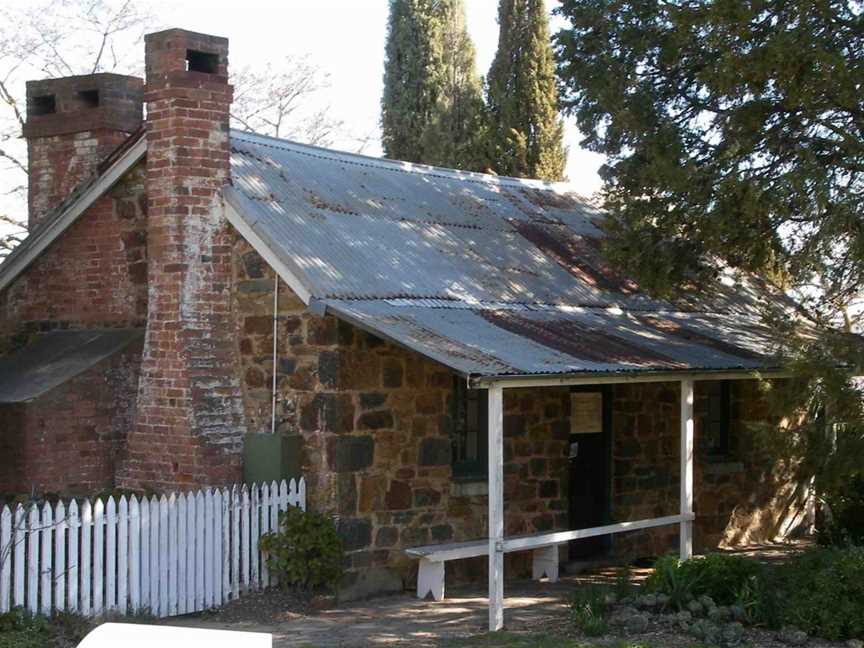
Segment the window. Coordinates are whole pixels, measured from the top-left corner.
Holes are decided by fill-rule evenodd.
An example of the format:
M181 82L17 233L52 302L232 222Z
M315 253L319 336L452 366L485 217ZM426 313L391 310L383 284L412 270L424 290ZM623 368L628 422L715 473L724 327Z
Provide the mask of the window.
M704 383L705 389L705 407L703 431L706 443L706 448L709 456L720 458L729 457L731 450L730 434L731 420L731 406L730 385L729 381L712 381Z
M452 466L454 479L485 478L487 474L488 410L488 390L468 389L464 379L456 377L454 381L452 404L453 431L452 440Z

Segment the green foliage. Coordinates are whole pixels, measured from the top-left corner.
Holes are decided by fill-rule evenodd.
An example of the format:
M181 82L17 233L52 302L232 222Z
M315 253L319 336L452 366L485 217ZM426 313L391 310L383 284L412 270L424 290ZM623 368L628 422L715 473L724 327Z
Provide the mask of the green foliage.
M336 587L342 575L343 555L342 542L332 521L322 514L304 511L292 506L279 515L279 530L262 536L260 547L266 555L268 567L279 576L281 583L299 590L307 591L321 587Z
M780 271L800 286L816 280L841 303L860 290L864 276L864 241L861 168L864 163L864 96L859 91L864 78L864 35L859 4L832 0L784 0L777 2L644 2L633 0L563 0L558 13L570 24L556 34L556 50L565 110L576 116L586 147L610 156L603 171L612 223L614 260L658 292L673 284L711 275L714 255L736 267Z
M92 628L92 623L82 616L69 613L58 614L50 618L39 615L34 615L20 607L0 615L0 648L43 648L47 646L63 648L76 646Z
M498 48L487 78L487 104L491 122L490 149L493 170L502 175L557 181L563 179L566 162L566 151L563 145L563 126L559 113L554 61L548 28L548 20L543 0L499 0L499 35Z
M669 597L669 605L674 608L681 609L695 596L696 572L692 570L682 569L682 563L675 556L663 556L657 560L653 572L644 585L648 591L663 593Z
M780 360L798 379L786 409L779 412L791 422L776 447L789 449L788 458L800 460L801 477L815 476L817 493L831 498L833 483L850 481L864 464L864 411L850 378L862 365L862 342L847 335L864 321L851 304L864 288L864 175L864 93L864 35L860 3L831 0L781 0L777 2L644 2L633 0L563 0L557 13L570 24L555 35L563 108L576 118L586 147L609 156L604 169L608 260L651 292L668 298L699 285L707 292L716 282L718 265L760 272L786 291L794 291L815 325L802 332L798 315L772 313ZM788 415L807 411L805 419Z
M616 572L615 582L613 588L613 592L617 600L621 601L634 595L636 588L633 582L633 577L632 570L629 565L619 568Z
M609 612L609 608L606 598L608 592L605 588L589 585L578 587L571 597L570 602L570 612L572 623L587 636L594 637L607 633L608 628L607 616Z
M482 86L475 69L475 49L467 33L463 0L391 0L381 112L382 140L386 157L471 170L485 169Z
M808 551L771 571L769 584L777 599L774 603L776 618L765 621L775 626L794 626L816 636L831 640L840 640L852 638L864 638L864 547L848 547L844 548L819 548Z
M746 622L776 629L786 626L793 626L816 636L831 640L864 638L864 548L857 547L817 548L802 553L779 565L764 565L749 557L716 554L683 562L670 556L659 559L647 585L650 590L666 593L678 608L691 599L708 596L719 605L734 605L742 607Z
M829 488L823 494L824 501L828 508L826 518L820 528L818 537L821 544L846 545L852 544L864 546L864 475L857 474L850 478L845 488Z
M689 600L701 596L709 596L717 605L730 605L736 603L739 593L761 573L761 565L748 557L717 553L682 562L673 556L666 556L659 559L656 564L654 573L650 576L646 584L649 589L669 595L671 605L680 608Z

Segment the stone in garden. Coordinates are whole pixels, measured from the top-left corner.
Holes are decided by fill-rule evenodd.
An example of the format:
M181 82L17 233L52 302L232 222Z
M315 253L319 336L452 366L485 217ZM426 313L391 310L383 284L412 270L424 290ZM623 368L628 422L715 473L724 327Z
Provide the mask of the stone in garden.
M610 592L605 595L604 600L606 604L610 606L614 605L618 602L617 597L615 593Z
M710 610L712 608L716 607L716 603L714 601L711 597L706 595L701 595L698 600L700 604L704 607L706 611Z
M657 601L656 596L652 594L648 594L640 597L640 606L647 608L652 608L657 605Z
M864 648L864 641L857 639L848 639L845 644L845 648Z
M665 608L669 603L669 596L665 594L657 594L656 599L657 605Z
M732 616L730 609L724 606L719 606L708 609L708 618L715 622L721 623L730 620Z
M736 604L729 607L733 619L736 621L743 621L746 616L746 611L743 605Z
M719 643L721 632L719 627L706 620L702 619L692 623L690 632L693 636L710 644Z
M621 627L625 628L628 627L630 619L639 614L635 608L627 606L623 606L615 609L609 618L609 625L615 627Z
M780 640L785 643L790 645L797 646L804 645L808 639L807 633L792 627L786 627L781 630L779 636Z
M721 637L723 643L727 646L737 646L744 640L744 628L742 624L738 622L733 622L726 625L722 628Z
M696 601L692 601L688 604L687 608L692 614L694 616L700 616L703 612L703 607L700 602Z
M649 623L647 616L636 613L627 620L626 625L628 632L635 634L643 633L647 628Z

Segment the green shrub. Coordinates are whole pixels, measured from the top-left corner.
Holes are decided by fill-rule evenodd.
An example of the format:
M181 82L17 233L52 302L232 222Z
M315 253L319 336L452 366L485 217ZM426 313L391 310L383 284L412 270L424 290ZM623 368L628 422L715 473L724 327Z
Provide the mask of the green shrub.
M343 555L342 542L332 521L321 514L303 511L292 506L279 515L279 530L262 536L260 547L265 554L269 569L278 575L282 584L300 590L310 590L322 587L336 587L342 575Z
M739 602L739 596L748 586L752 588L754 579L758 579L761 569L760 564L747 557L716 553L682 562L673 556L660 557L655 565L655 570L646 583L649 590L663 593L669 596L671 605L680 609L690 600L702 596L709 596L717 605L731 605Z
M604 588L589 585L578 587L572 595L570 601L571 617L572 623L587 636L594 637L605 634L608 629L607 617L609 612L609 606L607 600L607 592Z
M15 608L10 611L0 615L0 648L41 648L51 644L53 634L48 620L44 616L33 615L22 608Z
M845 482L842 490L832 490L823 494L824 501L830 511L820 525L818 536L819 544L828 545L864 545L864 476L859 475Z
M647 580L645 585L648 591L666 594L669 598L669 605L674 608L683 609L689 600L695 597L696 572L683 568L683 563L677 558L673 556L662 556L655 564L654 571Z
M813 635L832 640L840 640L852 638L864 638L864 547L847 547L843 548L819 548L808 551L773 569L768 583L776 593L776 619L766 620L776 626L789 625L797 627Z
M636 587L633 582L633 577L632 570L629 565L619 568L616 572L616 577L613 591L617 600L620 601L632 597L636 591Z
M77 614L69 613L58 613L49 618L41 615L34 615L22 608L18 607L0 615L0 648L44 648L49 646L53 648L70 648L78 645L93 627L93 621Z

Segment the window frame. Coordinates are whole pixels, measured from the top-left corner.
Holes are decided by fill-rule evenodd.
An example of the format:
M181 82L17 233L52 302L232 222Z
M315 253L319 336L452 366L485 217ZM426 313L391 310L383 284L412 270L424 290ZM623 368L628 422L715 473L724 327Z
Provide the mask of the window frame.
M709 459L713 461L729 461L733 455L732 432L731 380L721 380L719 381L710 381L709 383L719 383L719 396L710 392L706 393L706 410L704 414L702 433L709 442L705 444L705 450ZM718 419L711 419L711 398L720 397L720 411ZM707 428L715 424L719 426L720 430L719 436L715 436L715 433Z
M488 389L469 389L464 378L456 376L454 380L451 401L451 420L452 424L451 441L451 466L453 479L457 481L479 481L488 479ZM460 440L463 446L468 446L469 424L469 409L472 400L477 408L476 428L477 442L476 457L469 459L460 459Z

